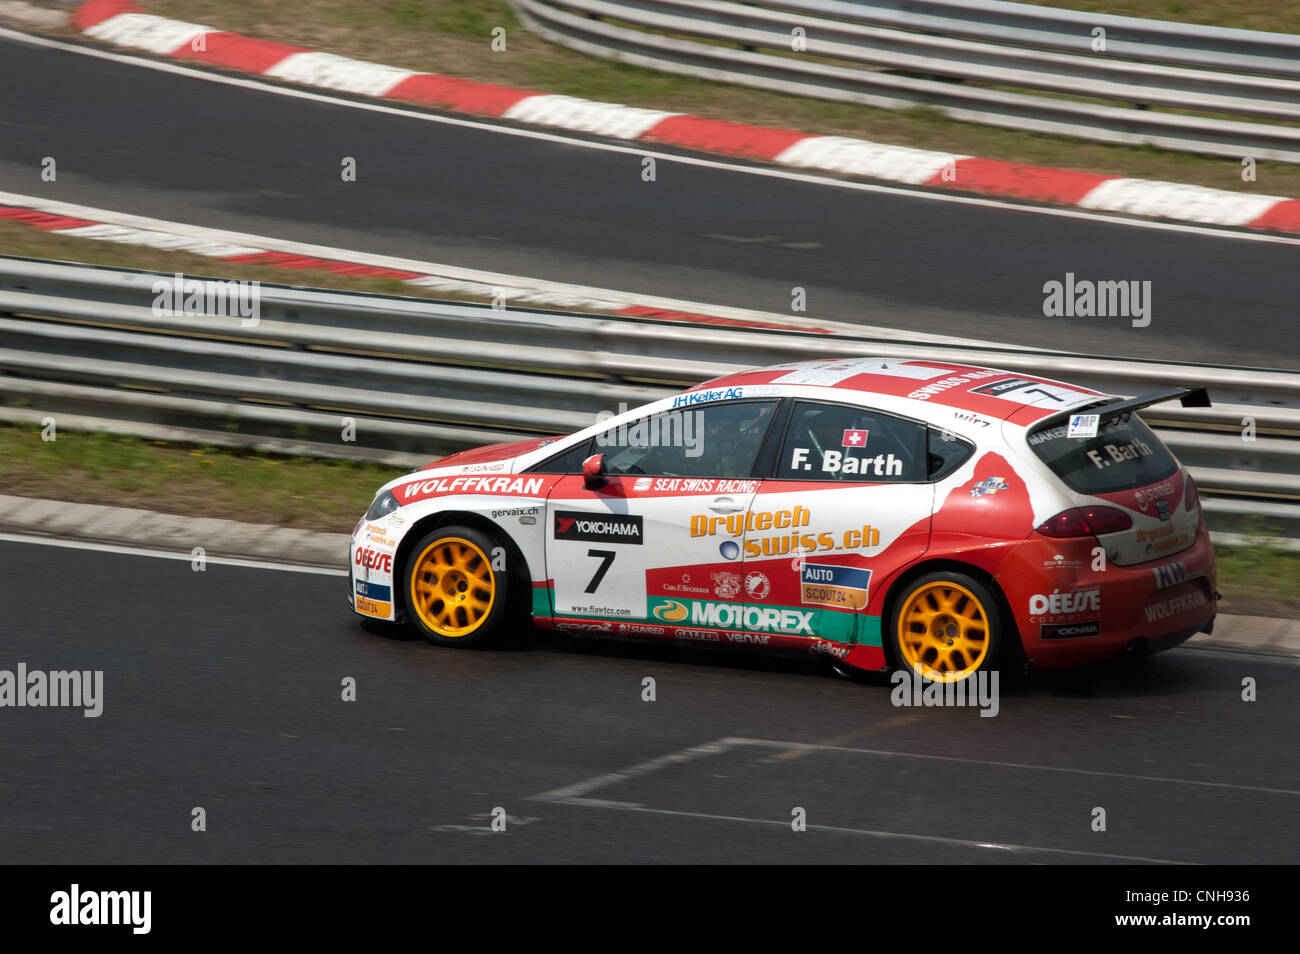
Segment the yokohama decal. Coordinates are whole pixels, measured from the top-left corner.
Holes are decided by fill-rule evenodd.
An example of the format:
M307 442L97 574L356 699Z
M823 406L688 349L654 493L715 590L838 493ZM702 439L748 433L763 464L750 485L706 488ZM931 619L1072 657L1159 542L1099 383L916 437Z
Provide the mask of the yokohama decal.
M565 511L555 511L555 539L560 540L570 540L596 542L643 544L643 524L641 515L602 514L591 512Z

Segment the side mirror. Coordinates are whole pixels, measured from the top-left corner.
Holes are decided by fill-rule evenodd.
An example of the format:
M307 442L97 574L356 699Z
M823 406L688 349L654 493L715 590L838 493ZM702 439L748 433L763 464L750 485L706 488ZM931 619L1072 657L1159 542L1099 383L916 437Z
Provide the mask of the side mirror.
M607 482L604 453L597 453L584 460L582 467L582 473L585 489L594 490L604 486Z

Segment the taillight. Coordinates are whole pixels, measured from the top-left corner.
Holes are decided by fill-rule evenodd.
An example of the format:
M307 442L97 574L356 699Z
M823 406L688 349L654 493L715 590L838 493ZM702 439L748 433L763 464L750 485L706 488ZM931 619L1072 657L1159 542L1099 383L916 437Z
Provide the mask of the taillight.
M1193 478L1188 472L1184 471L1184 477L1186 485L1184 504L1184 508L1190 513L1194 513L1200 506L1199 495Z
M1090 536L1121 531L1132 527L1132 519L1128 514L1114 507L1098 506L1075 508L1061 512L1045 521L1036 528L1036 532L1049 537L1060 538Z

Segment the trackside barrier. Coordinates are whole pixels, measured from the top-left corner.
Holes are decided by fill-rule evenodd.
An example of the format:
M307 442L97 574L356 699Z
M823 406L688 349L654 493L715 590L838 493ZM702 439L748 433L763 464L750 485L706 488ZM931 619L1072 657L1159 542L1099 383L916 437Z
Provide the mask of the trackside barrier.
M1300 373L1153 362L1055 352L729 327L559 312L493 309L489 306L261 284L259 319L155 314L154 283L171 275L0 256L0 419L38 423L51 413L66 427L415 467L450 451L491 442L570 432L593 423L596 413L642 404L709 378L750 367L818 357L880 356L969 363L1043 375L1126 396L1178 384L1206 386L1214 402L1212 409L1154 405L1143 415L1195 475L1215 529L1238 532L1269 528L1300 541Z
M510 0L525 25L543 37L584 53L668 72L794 94L895 109L932 106L959 120L1121 144L1142 144L1214 155L1300 162L1300 70L1300 36L1086 13L992 0L772 0L740 3L723 0Z

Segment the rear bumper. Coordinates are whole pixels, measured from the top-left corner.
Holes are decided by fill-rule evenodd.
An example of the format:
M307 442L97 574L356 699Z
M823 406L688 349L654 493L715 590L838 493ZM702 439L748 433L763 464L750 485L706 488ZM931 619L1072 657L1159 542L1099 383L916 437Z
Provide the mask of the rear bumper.
M1203 522L1192 545L1170 557L1133 566L1094 563L1095 539L1060 541L1034 536L1024 542L1008 558L999 573L1015 619L1027 661L1038 669L1066 668L1096 662L1130 649L1147 654L1174 648L1199 633L1212 631L1216 610L1216 576L1213 549Z

